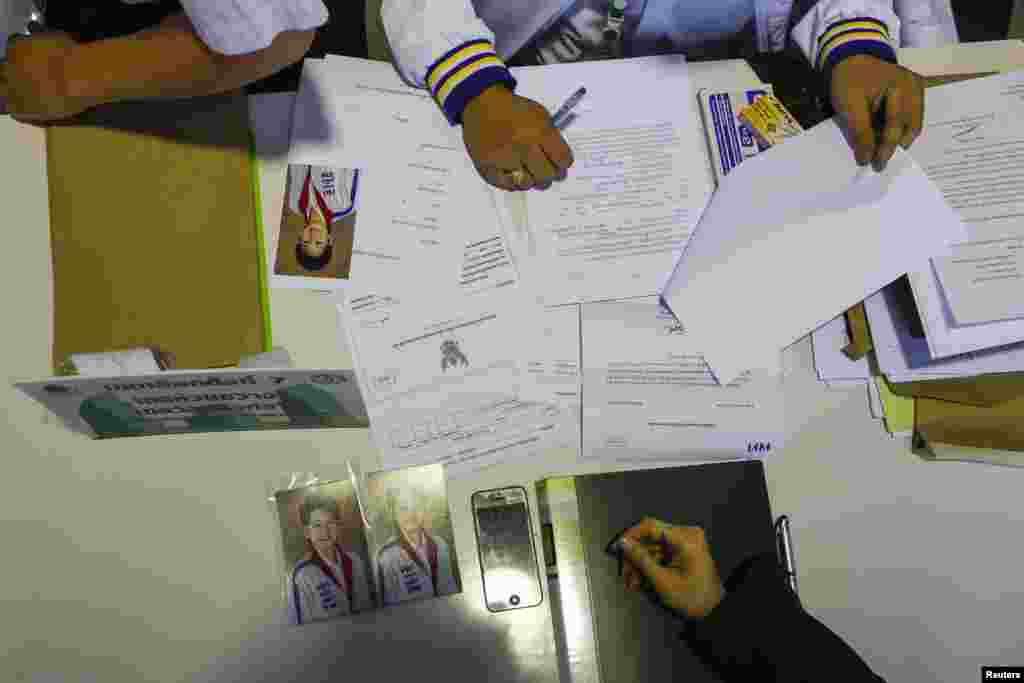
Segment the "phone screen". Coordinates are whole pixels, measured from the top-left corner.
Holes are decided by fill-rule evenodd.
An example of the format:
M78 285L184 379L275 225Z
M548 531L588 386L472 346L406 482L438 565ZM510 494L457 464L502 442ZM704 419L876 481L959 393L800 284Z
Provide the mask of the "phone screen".
M502 611L539 605L543 599L533 542L526 493L522 487L475 493L473 499L479 553L486 604L490 611Z

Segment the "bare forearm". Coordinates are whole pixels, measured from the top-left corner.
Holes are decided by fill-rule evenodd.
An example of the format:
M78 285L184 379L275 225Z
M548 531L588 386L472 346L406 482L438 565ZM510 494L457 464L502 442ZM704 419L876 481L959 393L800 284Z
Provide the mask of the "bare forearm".
M89 102L90 106L124 100L179 98L207 95L232 90L265 77L302 58L312 41L313 31L291 31L280 34L270 46L257 52L238 56L228 56L213 52L203 43L184 14L171 16L158 26L130 36L76 46L66 62L65 73L69 94Z

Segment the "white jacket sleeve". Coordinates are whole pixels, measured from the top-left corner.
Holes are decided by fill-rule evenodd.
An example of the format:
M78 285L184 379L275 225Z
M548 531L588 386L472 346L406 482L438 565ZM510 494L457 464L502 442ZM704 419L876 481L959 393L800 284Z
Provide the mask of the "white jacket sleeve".
M791 35L811 64L826 73L842 59L857 54L867 54L895 63L900 36L900 21L894 10L893 0L819 0L792 30Z
M950 0L895 0L895 10L900 19L902 26L900 37L902 45L906 47L927 47L960 42Z
M314 29L324 24L329 19L328 11L322 0L235 0L231 2L212 2L208 0L181 0L182 7L202 41L213 51L227 55L235 55L251 53L268 47L279 34L285 31L296 30L304 31Z
M467 103L486 88L497 83L504 83L514 88L515 82L507 68L495 51L494 34L476 14L470 0L383 0L381 13L384 28L400 73L411 84L429 90L452 124L458 124Z

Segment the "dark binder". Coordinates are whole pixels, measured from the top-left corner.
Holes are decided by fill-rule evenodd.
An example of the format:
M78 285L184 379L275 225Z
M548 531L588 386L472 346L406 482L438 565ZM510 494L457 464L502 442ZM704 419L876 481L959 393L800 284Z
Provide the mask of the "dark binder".
M625 592L616 560L605 552L606 545L620 532L648 515L678 525L698 525L704 527L723 582L744 560L756 554L775 551L775 538L763 464L754 460L663 469L581 476L574 478L579 510L579 530L583 547L599 669L603 683L626 681L719 681L717 676L704 667L680 637L684 622L642 595Z

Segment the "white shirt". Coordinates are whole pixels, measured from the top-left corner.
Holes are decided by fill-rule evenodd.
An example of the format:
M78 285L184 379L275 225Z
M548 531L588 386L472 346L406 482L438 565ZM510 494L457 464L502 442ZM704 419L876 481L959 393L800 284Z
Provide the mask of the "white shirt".
M431 536L437 547L438 564L436 592L425 547L421 545L417 550L419 557L419 563L413 559L403 546L395 539L386 544L378 554L377 565L382 603L387 606L409 601L448 595L456 593L460 590L452 568L453 559L449 548L444 540L438 537Z
M254 52L268 47L279 33L291 30L312 30L322 25L328 20L328 12L322 0L179 0L199 36L210 49L226 55L236 55ZM121 0L126 4L140 4L151 0Z
M293 212L300 215L305 215L304 206L311 207L322 199L323 203L322 210L329 222L336 221L355 210L359 178L358 170L321 166L291 165L289 169L287 207Z
M428 89L453 125L460 122L463 109L472 98L495 83L513 84L514 80L502 61L510 52L507 39L490 28L484 18L477 15L471 0L383 0L382 21L399 71L409 83ZM753 0L757 48L763 52L783 50L791 36L813 66L825 70L850 54L869 54L894 62L900 35L900 22L893 9L893 0L806 0L810 7L793 28L795 0ZM666 22L676 9L687 7L685 0L647 0L635 4L656 19L661 16ZM720 17L716 30L742 19L742 12ZM681 44L686 44L690 27L674 26ZM502 16L502 27L508 25L507 16Z
M352 564L352 604L349 603L344 569L340 561L327 563L334 576L327 575L318 564L307 560L299 562L292 574L287 588L291 622L300 624L339 617L372 608L373 601L364 565L357 555L345 552Z

